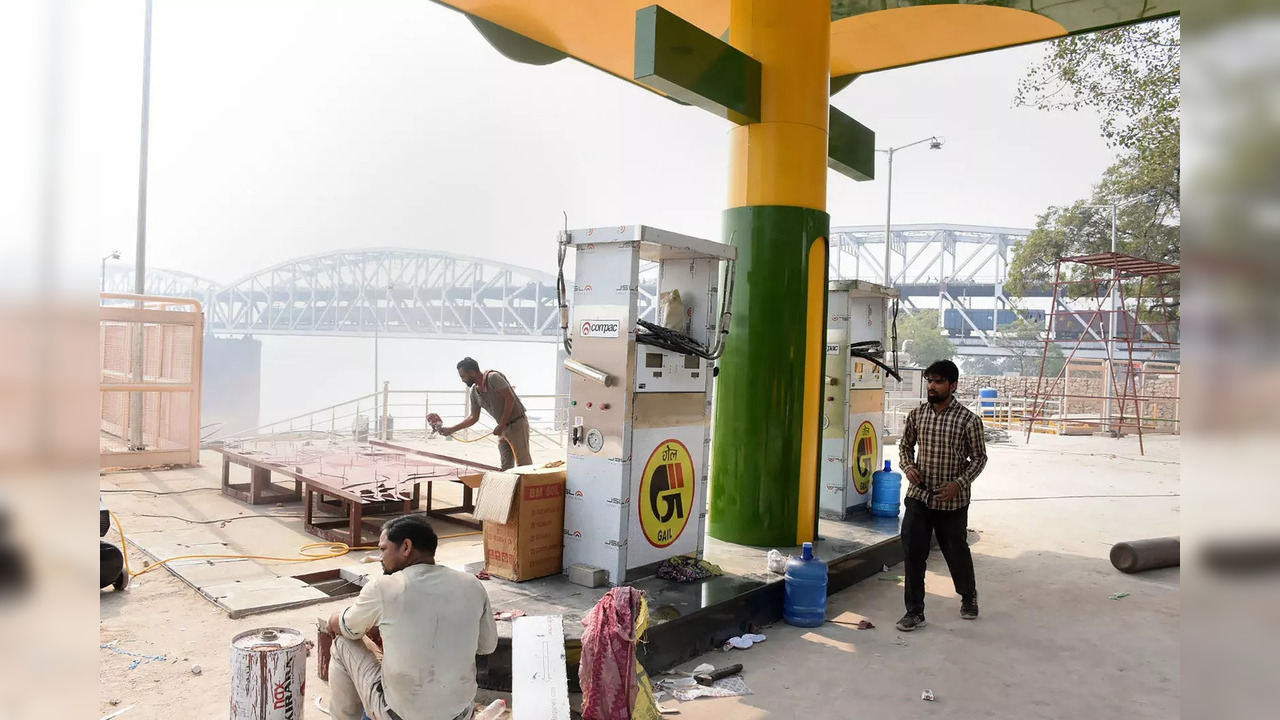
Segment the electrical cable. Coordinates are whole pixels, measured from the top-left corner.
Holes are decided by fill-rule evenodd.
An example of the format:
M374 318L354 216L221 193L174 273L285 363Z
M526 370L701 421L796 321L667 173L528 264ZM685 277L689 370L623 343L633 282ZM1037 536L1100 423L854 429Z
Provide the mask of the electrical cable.
M996 502L1071 499L1134 499L1157 498L1180 498L1181 494L1098 494L1094 495L1073 495L1018 497L984 498L972 498L970 502Z
M174 519L193 524L213 524L222 523L245 519L286 518L299 518L304 516L301 514L280 514L246 515L224 518L205 520L196 520L176 515L166 514L157 514L133 513L137 517L159 518L166 519Z
M636 321L645 332L637 331L636 338L637 343L648 345L685 355L694 355L710 361L716 359L707 347L683 334L642 319Z
M892 303L891 334L891 344L893 356L894 370L899 370L898 361L899 353L897 323L900 308L899 301L896 297Z

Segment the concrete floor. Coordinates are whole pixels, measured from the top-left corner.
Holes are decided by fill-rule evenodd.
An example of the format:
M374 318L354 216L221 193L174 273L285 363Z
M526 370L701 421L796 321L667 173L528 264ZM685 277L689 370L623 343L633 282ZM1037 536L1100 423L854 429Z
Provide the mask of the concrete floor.
M870 618L878 627L864 632L834 622L813 631L775 625L765 643L746 651L714 652L692 663L743 664L752 697L671 703L684 718L937 718L1169 718L1179 710L1179 575L1176 569L1128 577L1113 570L1106 559L1111 542L1179 533L1178 439L1147 439L1147 457L1138 459L1136 438L1036 437L1028 447L1019 442L991 447L991 462L976 486L970 524L980 537L973 546L984 615L977 622L963 622L940 555L930 559L928 627L906 636L891 627L902 613L900 583L871 579L831 598L829 616L840 623ZM161 570L139 577L126 593L102 592L100 643L116 642L120 650L167 658L153 661L101 650L100 691L102 714L136 706L122 718L225 717L229 693L229 642L235 633L277 624L310 632L315 618L345 606L344 600L233 621L172 575ZM129 517L146 510L140 496L118 496L124 522L153 530L176 525L173 520ZM327 686L316 678L314 660L308 664L307 720L328 718L313 705L315 696L327 696ZM937 703L921 702L920 691L933 689ZM1121 601L1108 599L1115 592L1131 593ZM202 665L201 676L190 673L195 663Z
M969 524L981 537L972 547L979 584L982 618L972 622L959 619L959 604L939 551L929 558L927 627L907 635L892 627L903 612L900 567L830 598L827 625L811 630L779 625L766 631L769 640L746 651L713 652L687 665L743 663L744 676L754 696L669 703L688 720L732 717L736 720L857 717L880 718L1123 718L1133 720L1177 717L1180 708L1179 573L1176 568L1127 577L1113 569L1106 558L1115 541L1179 534L1179 501L1178 446L1176 439L1147 440L1147 458L1138 461L1136 439L1046 438L992 447L990 464L976 486ZM1048 500L1005 500L1001 498L1069 495L1161 495L1166 497L1084 497ZM872 631L852 628L863 617L877 625ZM921 701L925 688L934 691L936 703ZM1117 601L1109 598L1120 591L1130 595Z

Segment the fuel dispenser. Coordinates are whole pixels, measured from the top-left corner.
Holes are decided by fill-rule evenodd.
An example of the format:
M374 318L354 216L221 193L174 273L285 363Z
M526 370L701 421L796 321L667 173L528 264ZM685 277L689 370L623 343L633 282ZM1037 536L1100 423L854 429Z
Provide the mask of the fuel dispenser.
M705 535L713 368L728 335L735 251L731 246L642 226L565 231L560 238L560 304L569 379L569 434L563 559L566 568L579 563L606 570L610 584L618 585L653 573L659 563L675 555L702 555ZM657 293L641 289L640 268L645 262L657 263ZM564 261L569 248L575 252L576 266L571 305L563 278ZM654 323L641 319L651 301L659 306ZM721 277L729 284L722 296Z
M867 510L870 502L872 474L883 464L884 408L885 376L901 379L889 361L893 344L891 307L899 297L899 291L868 282L855 280L833 282L829 284L822 445L824 458L820 473L819 511L822 517L844 519Z

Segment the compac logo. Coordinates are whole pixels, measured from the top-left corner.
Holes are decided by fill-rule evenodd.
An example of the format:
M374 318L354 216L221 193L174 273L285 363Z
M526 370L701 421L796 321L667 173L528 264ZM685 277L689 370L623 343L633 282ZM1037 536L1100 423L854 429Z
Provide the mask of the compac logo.
M579 490L570 490L566 488L565 496L571 497L575 497L580 498L584 497L583 491Z
M606 501L610 504L622 506L623 505L628 505L630 502L630 497L625 498L613 497Z
M628 541L625 539L620 541L611 539L605 542L605 545L614 547L623 548L627 547Z
M588 320L583 322L580 333L581 337L620 338L620 325L619 321L613 320Z
M565 528L564 533L564 537L577 538L581 538L583 534L579 531L571 531Z

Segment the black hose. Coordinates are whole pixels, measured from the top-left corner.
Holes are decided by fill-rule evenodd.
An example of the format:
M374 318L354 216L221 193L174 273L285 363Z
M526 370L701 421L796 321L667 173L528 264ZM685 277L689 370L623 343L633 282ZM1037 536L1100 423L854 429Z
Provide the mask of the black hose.
M885 370L885 372L899 382L903 379L896 370L890 367L880 360L868 354L861 353L856 350L851 350L851 356L867 360Z
M638 323L645 332L637 332L636 339L638 343L647 345L686 355L693 355L708 360L714 360L711 351L707 347L683 334L642 319Z

